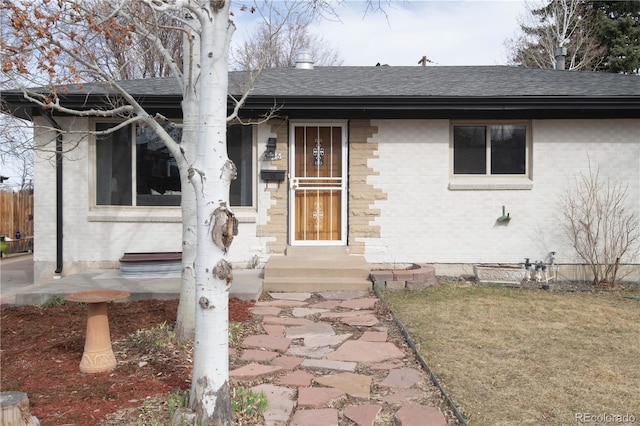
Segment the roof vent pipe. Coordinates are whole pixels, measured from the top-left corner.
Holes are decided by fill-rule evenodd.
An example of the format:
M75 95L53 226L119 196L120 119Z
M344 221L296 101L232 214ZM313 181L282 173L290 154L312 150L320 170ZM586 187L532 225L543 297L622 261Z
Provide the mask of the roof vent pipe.
M555 68L557 70L564 70L565 68L565 59L567 54L567 50L566 47L557 47L554 52L555 60L556 61Z
M302 49L296 54L296 58L295 69L308 69L310 70L314 68L314 63L312 55L311 50L307 49Z

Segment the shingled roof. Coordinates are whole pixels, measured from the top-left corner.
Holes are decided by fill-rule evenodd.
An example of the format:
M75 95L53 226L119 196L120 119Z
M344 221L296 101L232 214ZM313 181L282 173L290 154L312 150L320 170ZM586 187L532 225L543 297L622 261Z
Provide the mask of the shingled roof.
M427 110L432 117L450 116L453 110L458 116L464 111L511 111L523 116L537 110L534 116L543 117L554 111L564 111L563 117L571 111L573 115L589 112L624 117L640 117L640 76L578 71L565 71L504 66L440 66L418 67L369 66L365 67L316 67L312 69L274 68L263 70L251 91L244 110L249 115L256 115L276 104L290 116L316 114L351 117L355 116L368 117L424 117ZM174 78L155 78L151 79L120 81L121 86L153 108L179 107L182 92ZM104 102L104 95L115 93L107 84L86 84L83 88L69 87L64 99L74 105L74 100L81 100L83 104ZM230 93L240 95L247 79L247 72L230 72Z
M534 97L553 96L636 96L640 96L640 76L578 71L564 71L503 66L462 66L402 67L382 66L350 67L316 67L312 69L280 68L271 68L263 70L252 91L252 96L291 97L414 97L463 97L530 96ZM181 92L174 78L156 78L143 80L129 80L120 83L131 93L137 95L153 95L180 96ZM244 72L230 72L230 92L237 95L242 92L241 88L248 74ZM86 93L87 88L79 91Z

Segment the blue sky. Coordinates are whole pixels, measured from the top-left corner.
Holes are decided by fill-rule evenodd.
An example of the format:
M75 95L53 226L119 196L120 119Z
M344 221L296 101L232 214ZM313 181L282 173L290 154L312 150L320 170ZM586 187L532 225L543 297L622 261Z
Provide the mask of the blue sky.
M392 1L389 6L382 0L386 14L364 14L366 3L362 1L347 1L336 8L340 21L322 21L311 26L311 32L320 35L333 46L337 47L343 60L343 65L374 65L378 62L396 66L414 66L424 54L437 65L506 65L507 58L504 41L518 31L517 17L525 11L524 0L451 0L423 1ZM234 37L234 43L239 43L252 28L246 25L246 19L237 24L238 30Z

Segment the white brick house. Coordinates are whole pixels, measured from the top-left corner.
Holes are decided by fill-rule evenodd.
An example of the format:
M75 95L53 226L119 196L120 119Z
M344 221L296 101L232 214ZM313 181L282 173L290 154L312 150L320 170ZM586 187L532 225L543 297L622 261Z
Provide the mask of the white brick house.
M473 263L522 263L525 258L545 260L551 251L560 265L581 263L563 232L559 197L577 175L598 167L601 178L612 178L628 184L629 208L640 212L640 76L506 67L380 67L265 69L241 113L246 119L258 117L275 104L279 106L278 119L229 131L230 155L241 171L232 193L232 206L241 223L228 257L238 267L266 264L270 256L283 254L288 246L341 245L373 264L432 263L442 275L471 273ZM38 153L35 168L35 261L37 278L51 277L58 267L62 276L87 268L116 267L124 252L181 251L179 188L175 186L176 171L150 135L135 127L102 141L82 133L112 124L111 120L57 116L52 117L61 129L75 131L62 136L65 152L61 182L56 184L56 165L50 154ZM180 92L171 78L123 82L149 109L179 121ZM16 92L4 92L7 108L16 116L31 119L37 124L50 128L50 122ZM71 90L63 102L99 106L106 88L92 85ZM55 133L43 127L36 132L37 144L55 144ZM499 222L503 207L511 220ZM241 73L231 75L231 82L242 79ZM62 194L61 207L55 196L58 189ZM640 263L636 252L631 264Z

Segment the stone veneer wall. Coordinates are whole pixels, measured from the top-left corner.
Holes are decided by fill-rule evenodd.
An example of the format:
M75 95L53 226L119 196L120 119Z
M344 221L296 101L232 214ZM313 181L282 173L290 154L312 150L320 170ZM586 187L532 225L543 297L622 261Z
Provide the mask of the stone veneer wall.
M365 238L375 238L380 236L380 227L372 224L375 218L380 215L380 210L371 208L376 200L387 200L387 194L367 182L368 176L380 174L368 166L368 159L378 158L378 143L372 139L378 132L377 126L372 126L370 120L351 120L349 130L349 187L348 238L349 250L351 254L365 254Z
M285 253L287 244L287 228L288 218L287 214L288 206L288 177L285 173L285 180L281 182L267 182L265 191L269 192L271 198L274 202L269 208L267 212L268 219L264 225L258 225L256 231L257 237L272 237L276 240L268 242L266 249L267 253ZM270 121L271 128L271 132L276 135L278 142L278 147L277 151L283 157L279 160L272 160L271 164L278 170L288 170L288 122L285 120L278 119Z
M387 200L387 195L377 188L367 183L367 176L378 173L368 166L368 159L377 158L378 143L370 140L377 132L377 127L371 125L369 120L351 120L349 128L349 210L348 214L349 226L348 237L350 253L355 254L365 254L365 242L357 240L364 238L374 238L380 236L380 229L378 225L371 225L375 217L380 214L380 210L371 208L376 200ZM265 188L274 202L268 210L268 219L265 225L257 225L257 237L271 237L276 239L267 244L267 253L285 253L287 243L288 177L282 182L278 184L270 182ZM272 120L271 125L271 132L276 134L279 148L288 145L288 126L285 120ZM279 170L287 170L288 164L288 149L282 148L277 150L283 157L279 160L273 160L272 164Z

